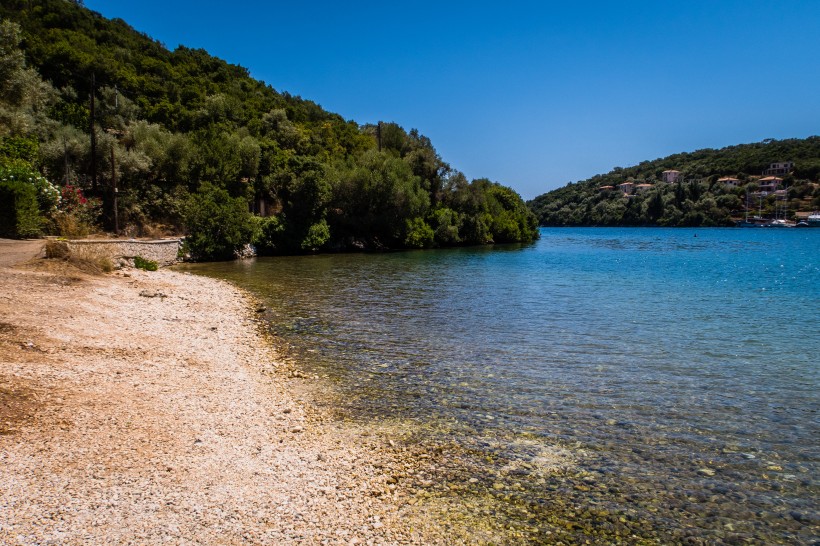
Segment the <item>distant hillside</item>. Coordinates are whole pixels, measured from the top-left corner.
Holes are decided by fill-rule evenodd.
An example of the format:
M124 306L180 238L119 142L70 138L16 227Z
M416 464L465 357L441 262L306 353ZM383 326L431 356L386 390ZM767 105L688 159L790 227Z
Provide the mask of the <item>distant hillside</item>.
M173 51L119 19L111 20L85 8L79 0L4 0L0 8L0 179L14 180L44 177L42 194L60 190L82 205L69 208L66 200L41 202L42 223L46 232L61 233L74 224L101 223L129 234L209 230L202 242L214 237L231 238L227 245L203 250L203 256L230 255L230 250L252 241L261 252L286 253L324 249L429 247L533 240L538 235L534 217L515 191L485 179L469 181L440 157L428 138L392 123L360 125L250 77L247 69L211 56L204 50L179 47ZM205 219L228 215L236 224L222 219L205 230ZM84 199L90 195L101 198L101 208L92 209ZM36 176L15 176L21 168ZM248 207L258 214L255 219L246 215Z
M713 226L730 225L744 214L748 195L750 209L772 216L777 212L782 218L784 206L789 219L798 211L808 211L820 208L820 137L814 136L806 139L768 140L758 143L737 145L719 149L707 149L673 155L626 168L617 167L610 172L548 192L531 200L528 204L543 226ZM784 170L771 175L781 179L774 188L764 178L772 163L794 163ZM663 183L663 171L679 171L666 176L679 179L671 183Z

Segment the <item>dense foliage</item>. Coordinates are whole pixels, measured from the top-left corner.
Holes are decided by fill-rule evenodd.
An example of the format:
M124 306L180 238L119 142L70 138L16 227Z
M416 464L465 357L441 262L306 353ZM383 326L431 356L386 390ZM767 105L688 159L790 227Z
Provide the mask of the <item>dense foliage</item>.
M118 226L130 236L187 229L204 257L223 257L252 234L261 252L286 253L325 249L422 247L532 240L537 237L536 219L514 191L486 180L470 181L442 160L428 138L390 122L360 126L299 97L279 92L250 76L245 68L227 63L201 50L179 47L172 51L121 21L107 19L75 2L63 0L8 0L0 6L0 164L22 164L55 182L80 188L88 196L102 198L105 226L113 228L115 184ZM214 209L243 224L225 240L207 242L197 238L223 236L228 231L197 231L207 225L201 211ZM261 218L237 214L241 205Z
M20 238L32 237L40 234L43 219L38 210L37 195L34 187L21 181L0 179L0 236Z
M710 226L731 225L749 209L770 216L791 216L796 211L808 211L820 208L820 137L815 136L806 139L768 140L759 143L738 145L717 150L707 149L673 155L627 168L617 167L610 172L543 194L528 203L542 226L580 226L589 225L612 226ZM795 162L791 173L781 176L786 195L778 195L772 192L765 196L758 193L760 176L771 164L786 161ZM627 196L617 186L626 182L653 185L649 189ZM662 183L662 173L667 170L681 171L681 181L673 184ZM740 180L736 188L719 181L723 177L732 177Z
M252 240L254 235L254 224L245 202L241 197L231 197L226 190L206 183L195 193L190 196L185 207L185 221L190 230L190 235L185 239L186 248L195 259L220 260L230 259L245 244Z

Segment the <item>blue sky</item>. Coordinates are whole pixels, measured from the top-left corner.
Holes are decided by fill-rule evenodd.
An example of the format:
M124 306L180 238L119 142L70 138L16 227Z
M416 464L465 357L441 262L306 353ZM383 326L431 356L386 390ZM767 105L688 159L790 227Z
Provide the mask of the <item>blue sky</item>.
M276 88L317 102L326 109L360 123L392 121L428 136L443 159L472 178L486 177L512 187L528 199L572 181L674 153L776 138L800 138L820 134L820 0L608 1L474 2L342 2L254 1L227 3L204 0L86 0L84 5L109 17L118 17L173 49L180 44L197 48L249 69L251 74Z

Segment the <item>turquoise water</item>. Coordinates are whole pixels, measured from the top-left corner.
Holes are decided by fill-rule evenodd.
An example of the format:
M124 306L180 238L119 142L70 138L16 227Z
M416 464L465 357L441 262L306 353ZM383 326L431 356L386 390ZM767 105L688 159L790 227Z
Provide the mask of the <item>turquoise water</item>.
M331 384L340 418L404 427L413 443L431 446L438 460L429 492L498 529L512 529L521 542L675 543L766 543L813 544L820 540L818 513L820 342L820 230L662 229L542 229L542 239L533 245L415 252L277 258L193 267L196 271L229 279L267 300L272 330L302 356L303 366Z

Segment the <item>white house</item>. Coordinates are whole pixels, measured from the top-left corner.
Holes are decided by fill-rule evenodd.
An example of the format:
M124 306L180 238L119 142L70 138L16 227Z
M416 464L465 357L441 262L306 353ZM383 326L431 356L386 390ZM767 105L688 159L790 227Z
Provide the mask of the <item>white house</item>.
M736 187L740 186L740 180L736 178L730 177L722 177L717 180L717 182L722 184L728 187Z
M759 179L759 187L761 192L769 193L777 190L783 180L780 178L773 176L770 176Z

